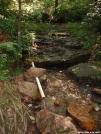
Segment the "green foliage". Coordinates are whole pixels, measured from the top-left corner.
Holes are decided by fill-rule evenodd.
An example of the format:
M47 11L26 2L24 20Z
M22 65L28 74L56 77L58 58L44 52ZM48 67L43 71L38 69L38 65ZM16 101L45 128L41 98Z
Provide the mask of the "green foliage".
M92 42L90 49L91 47L92 57L94 60L100 60L101 58L100 59L101 55L100 53L101 49L101 0L97 0L97 1L89 6L90 8L89 12L88 12L83 21L83 26L86 30L87 31L89 32L90 30L90 36L86 37L87 43L91 43L89 42L92 41L91 44Z
M35 34L41 32L45 31L43 32L47 31L46 32L52 29L53 28L55 27L52 25L50 25L46 23L36 24L29 21L27 22L23 22L22 25L22 34L23 32L22 37L23 35L25 39L26 38L30 36L28 35Z
M63 22L61 23L75 21L79 21L83 20L84 16L86 15L89 10L88 3L87 2L77 1L69 1L71 2L66 3L68 2L63 2L63 4L60 4L57 9L58 13L57 11L57 15L56 19L57 17L57 22Z
M81 43L82 47L89 50L90 52L91 47L95 44L96 40L94 37L95 37L95 35L91 35L91 31L88 31L82 23L68 23L68 24L64 26L64 27L69 29L72 35L76 37L76 39L77 37L80 43Z
M22 52L20 48L18 47L20 47L19 44L11 42L7 42L5 43L1 43L0 46L1 53L0 56L0 79L2 80L6 80L10 78L12 74L12 68L15 67L15 68L19 67L19 63L22 56L21 53Z
M85 17L83 21L85 25L88 30L92 30L94 32L100 32L101 34L101 12L100 3L101 1L100 0L95 3L97 4L94 4L94 3L89 6L90 10Z
M14 63L18 61L20 61L18 60L22 57L21 52L22 52L20 48L19 49L20 45L19 44L12 42L5 42L7 43L2 43L0 44L0 48L3 54L4 52L7 56L9 60L10 58L11 62L15 62Z
M9 17L4 19L0 19L0 29L7 34L9 38L14 40L17 39L17 19L12 16Z
M5 54L0 54L0 80L8 80L10 77L10 72L8 68L6 62L7 64L7 55Z
M4 15L5 17L6 13L6 12L9 8L10 4L11 4L12 0L1 0L0 3L0 14Z
M38 23L45 22L49 22L49 18L50 18L48 14L44 12L38 10L30 13L28 13L22 16L24 17L22 19L25 21L33 21Z

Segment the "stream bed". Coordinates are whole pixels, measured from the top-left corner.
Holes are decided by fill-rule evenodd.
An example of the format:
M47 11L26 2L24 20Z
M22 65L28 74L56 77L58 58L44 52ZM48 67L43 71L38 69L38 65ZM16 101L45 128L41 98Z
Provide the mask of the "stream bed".
M69 74L68 74L67 70L62 70L54 68L56 69L52 70L47 70L47 80L46 84L44 84L43 88L46 96L45 103L46 109L53 112L54 113L65 116L69 116L66 110L69 104L74 101L78 103L79 102L83 105L87 104L92 106L93 108L92 112L90 113L91 115L94 119L96 123L96 127L95 130L98 131L98 130L101 131L101 104L99 104L95 102L92 100L93 96L91 92L93 89L97 87L97 88L101 87L101 83L100 82L96 82L89 80L85 79L77 79ZM54 101L57 100L55 105L54 106ZM75 124L79 127L77 123Z
M89 60L90 55L87 51L83 51L81 48L80 44L74 38L70 37L70 34L66 31L64 32L60 32L56 33L56 36L54 33L54 37L49 38L49 36L44 35L44 42L40 41L36 41L34 46L30 49L31 55L31 61L34 62L36 67L41 67L47 69L46 73L46 77L47 77L44 83L42 83L42 86L46 97L44 101L40 103L40 105L44 105L45 109L59 115L61 115L65 117L70 117L70 115L67 111L68 107L72 102L77 103L83 106L87 105L92 107L92 109L89 113L89 114L93 119L95 123L95 126L94 131L90 131L87 133L97 133L99 134L101 131L101 103L99 103L99 100L101 100L101 96L95 95L97 94L92 94L92 90L95 88L101 89L101 81L92 80L88 78L79 78L79 79L68 73L67 68L73 65L75 65L79 63L86 62ZM82 128L76 120L72 118L73 122L77 128L78 129L78 133L86 133L86 130ZM84 109L84 114L86 111L88 109Z

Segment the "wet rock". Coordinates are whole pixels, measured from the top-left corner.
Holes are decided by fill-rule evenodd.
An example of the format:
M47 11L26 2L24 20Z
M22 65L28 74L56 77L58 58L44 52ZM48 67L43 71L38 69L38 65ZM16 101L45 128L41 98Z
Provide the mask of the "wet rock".
M55 96L50 97L52 96L46 98L45 101L45 103L46 109L56 114L57 114L61 115L66 116L66 110L68 103L67 105L68 102L66 97L67 95L62 92L58 92L60 93L58 94L54 97ZM61 106L57 106L53 103L57 101L58 99L59 104L55 103L58 105L59 105Z
M35 100L40 98L40 94L39 94L37 85L35 83L27 82L23 82L19 84L17 89L19 93L22 93L29 96Z
M92 98L93 101L98 103L101 104L101 94L100 96L98 95L94 95L93 93Z
M24 80L31 82L33 82L35 79L35 77L39 77L43 76L46 71L47 70L42 68L38 68L34 67L36 68L32 67L29 69L23 74Z
M66 39L62 38L56 38L52 40L52 43L55 45L61 46L66 44L65 43L68 41Z
M80 44L76 42L71 41L69 42L68 42L64 45L68 48L73 49L80 49L81 47L81 45Z
M37 114L36 123L36 124L38 128L42 134L50 134L48 133L53 134L58 133L73 134L77 134L77 130L73 123L69 120L67 119L69 118L66 118L60 115L56 114L53 113L46 110L42 110Z
M32 61L34 61L38 64L43 65L54 65L54 66L59 64L59 65L63 66L65 63L65 65L67 64L68 66L82 62L84 62L88 60L90 56L90 54L86 52L81 50L79 52L77 51L71 50L65 49L67 48L56 46L58 47L52 47L44 48L43 51L41 49L39 53L39 51L34 54L32 58L31 56Z
M101 73L101 63L99 62L89 62L87 63L81 63L77 65L73 66L69 68L68 67L68 72L69 72L78 78L85 78L83 77L87 78L86 77L90 78L94 79L92 78L96 79L100 79L101 81L101 76L100 78L98 74Z
M84 105L81 104L76 102L71 102L67 108L68 113L77 121L81 128L84 128L82 129L90 131L94 130L95 124L95 123L92 117L89 113L92 109L92 107L86 104Z
M96 131L97 129L99 134L101 133L101 111L97 111L96 113L96 111L92 111L92 115L96 123L96 129L97 127Z

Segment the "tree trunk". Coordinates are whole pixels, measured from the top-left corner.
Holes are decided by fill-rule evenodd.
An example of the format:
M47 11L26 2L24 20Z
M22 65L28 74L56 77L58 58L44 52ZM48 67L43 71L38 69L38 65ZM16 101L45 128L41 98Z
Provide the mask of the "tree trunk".
M22 11L21 4L22 6L22 1L20 0L18 0L19 11L18 16L18 42L22 41L21 40L21 21Z
M58 0L55 0L55 14L57 14L57 10L58 4Z

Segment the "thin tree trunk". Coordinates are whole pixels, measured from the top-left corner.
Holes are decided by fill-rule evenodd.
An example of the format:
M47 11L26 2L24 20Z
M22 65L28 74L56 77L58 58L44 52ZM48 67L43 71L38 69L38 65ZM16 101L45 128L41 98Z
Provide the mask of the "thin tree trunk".
M18 0L19 9L18 18L18 42L22 41L21 40L21 21L22 11L21 4L22 6L22 1L20 0Z
M55 0L55 15L57 13L58 1L59 0Z

